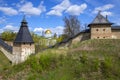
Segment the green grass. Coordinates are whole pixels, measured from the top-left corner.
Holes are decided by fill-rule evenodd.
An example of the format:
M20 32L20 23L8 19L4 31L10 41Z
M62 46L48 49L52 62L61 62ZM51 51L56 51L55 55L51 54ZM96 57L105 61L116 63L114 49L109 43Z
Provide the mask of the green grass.
M5 55L0 51L0 72L1 72L6 69L11 65L9 61Z
M120 44L120 40L89 40L81 43L73 44L68 50L60 49L51 49L47 50L35 55L30 56L30 58L25 62L18 65L13 66L6 70L1 73L2 75L3 80L22 80L20 79L27 80L119 80L120 78Z

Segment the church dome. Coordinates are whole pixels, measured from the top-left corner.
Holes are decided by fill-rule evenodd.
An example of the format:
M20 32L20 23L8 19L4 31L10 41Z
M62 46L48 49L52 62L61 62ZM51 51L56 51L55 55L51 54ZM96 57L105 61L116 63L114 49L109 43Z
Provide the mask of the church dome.
M52 34L51 30L47 30L46 29L45 34Z
M52 37L52 33L51 30L47 29L45 32L45 37L47 38L51 38Z

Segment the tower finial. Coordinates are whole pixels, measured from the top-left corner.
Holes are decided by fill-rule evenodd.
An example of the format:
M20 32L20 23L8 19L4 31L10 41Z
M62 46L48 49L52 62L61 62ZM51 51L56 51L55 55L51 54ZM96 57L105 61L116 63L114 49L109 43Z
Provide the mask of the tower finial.
M26 16L24 14L22 22L26 22Z
M98 10L98 14L102 13L101 12L101 10Z
M26 16L24 14L23 18L24 20Z
M106 20L108 20L108 15L106 15Z

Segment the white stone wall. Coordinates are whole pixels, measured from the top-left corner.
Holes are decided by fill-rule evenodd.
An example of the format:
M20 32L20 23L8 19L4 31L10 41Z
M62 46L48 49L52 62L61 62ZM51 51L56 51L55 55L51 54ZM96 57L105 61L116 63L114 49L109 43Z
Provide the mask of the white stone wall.
M14 44L13 46L13 50L12 55L13 53L14 58L12 62L13 64L17 64L20 63L21 60L20 59L21 54L20 56L21 52L21 46L18 44Z
M4 49L4 48L0 46L0 49L7 58L11 61L15 60L14 59L13 54L12 54Z
M120 30L112 30L112 39L120 39Z
M34 44L15 44L13 47L13 51L14 59L13 63L16 64L23 62L29 57L27 56L31 56L30 55L35 53L35 48Z
M6 43L11 46L13 46L13 42L11 41L3 41Z
M21 51L22 49L21 56L21 61L25 61L28 57L30 55L35 53L35 49L34 44L29 45L31 44L23 44L25 45L21 45Z
M71 41L73 42L71 43L76 43L82 41L90 39L90 33L82 33Z
M31 44L26 44L24 45L14 45L13 48L13 53L11 53L6 50L2 47L0 45L0 49L4 54L13 64L17 64L25 61L28 57L29 56L32 54L35 54L35 48L34 44L29 45Z
M95 25L91 26L91 39L110 39L112 34L111 30L111 26L109 25Z

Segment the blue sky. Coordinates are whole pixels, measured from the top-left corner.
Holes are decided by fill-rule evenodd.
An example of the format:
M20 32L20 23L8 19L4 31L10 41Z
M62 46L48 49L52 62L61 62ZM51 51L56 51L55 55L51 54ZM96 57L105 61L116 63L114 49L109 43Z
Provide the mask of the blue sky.
M4 31L5 30L9 30L18 31L19 27L20 27L20 23L23 17L23 15L26 15L26 20L28 21L28 25L30 30L35 32L39 34L42 33L40 32L47 29L51 29L53 33L61 34L64 27L63 28L64 24L63 19L65 16L72 15L76 15L80 21L82 27L83 25L83 28L85 24L89 24L95 17L98 11L100 10L102 11L101 14L105 16L106 15L108 15L109 21L110 21L116 24L116 25L120 25L120 4L119 6L120 0L0 0L0 33Z

